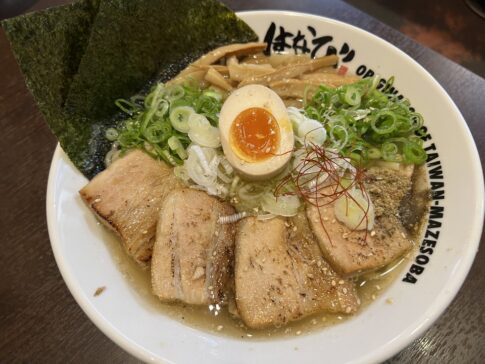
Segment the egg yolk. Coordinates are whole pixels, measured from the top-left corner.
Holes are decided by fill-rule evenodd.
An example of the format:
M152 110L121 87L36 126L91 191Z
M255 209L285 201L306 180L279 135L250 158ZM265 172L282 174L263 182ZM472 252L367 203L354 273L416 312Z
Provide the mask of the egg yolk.
M231 126L230 131L230 142L235 148L241 158L248 161L261 161L270 158L276 153L280 140L280 132L278 123L272 114L265 109L257 107L253 107L243 111L236 117Z

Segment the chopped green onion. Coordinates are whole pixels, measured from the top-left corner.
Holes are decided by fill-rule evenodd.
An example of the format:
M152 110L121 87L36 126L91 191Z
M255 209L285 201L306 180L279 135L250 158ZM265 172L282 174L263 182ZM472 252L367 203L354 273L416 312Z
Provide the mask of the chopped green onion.
M320 115L316 107L310 106L308 106L305 110L306 115L310 118L312 119L319 120L321 119Z
M351 152L349 156L351 160L357 163L361 162L363 158L361 154L355 152Z
M155 110L155 115L160 118L166 115L169 109L169 102L165 100L161 100L159 104L158 105L156 112Z
M143 135L149 143L156 144L161 143L167 140L170 134L171 128L168 123L158 123L151 125L144 130L143 131Z
M189 127L188 122L190 116L195 113L194 108L187 106L180 106L173 109L170 113L170 121L173 127L177 130L181 132L186 133L189 131Z
M167 143L170 149L174 151L178 154L181 159L186 159L187 157L187 153L183 147L182 143L180 141L176 136L173 136L168 139Z
M426 153L421 146L416 143L412 142L407 142L403 147L403 149L404 161L408 163L421 164L425 162L427 158L427 154Z
M124 112L130 115L134 114L134 113L140 109L140 106L134 102L122 99L118 99L115 101L115 105Z
M221 100L222 102L222 95L218 92L214 90L208 89L209 90L205 90L202 94L204 96L212 98L220 102Z
M330 138L333 142L333 143L332 147L338 150L340 150L346 146L348 139L348 133L346 129L341 125L334 125L330 130L329 134Z
M372 147L367 150L367 157L370 159L380 159L382 156L381 152L378 148Z
M222 104L223 95L216 91L211 89L202 90L198 84L171 85L166 87L163 83L156 83L147 95L136 95L127 100L120 99L115 102L118 107L129 116L122 127L111 130L105 135L109 141L116 141L123 152L127 150L136 148L143 149L148 153L173 165L180 164L187 156L186 149L191 142L188 134L187 122L190 114L196 113L207 118L212 125L216 126L218 122L218 117Z
M371 122L371 126L374 131L378 134L388 134L396 129L396 117L394 113L387 111L380 111L373 119Z
M163 158L169 163L174 166L176 166L180 164L181 163L178 163L176 159L172 156L168 150L163 150L162 153L162 158Z
M414 112L410 115L413 125L412 130L415 131L419 129L423 126L424 121L422 115L418 113Z
M414 127L413 123L409 123L409 119L403 116L397 114L396 119L396 131L401 134L411 133L414 129Z
M185 94L184 88L182 86L178 85L176 85L168 90L166 97L168 101L172 102L176 100L181 99Z
M344 95L344 99L346 103L352 106L360 105L361 101L361 96L360 92L357 88L353 87L348 87Z
M116 129L112 128L108 128L105 133L105 138L112 142L116 140L117 140L118 136L118 131Z
M396 92L392 88L394 78L390 78L381 90L377 89L379 78L375 77L363 79L353 84L330 88L322 85L310 100L305 100L305 113L307 117L317 120L323 124L329 136L328 142L333 143L329 146L337 148L344 157L349 157L359 163L374 159L383 159L417 164L423 160L422 155L425 154L418 134L423 124L423 118L410 107L409 101L392 92ZM408 146L408 156L404 156L404 147L410 142L417 142L412 148ZM362 145L362 149L358 151L354 150L356 145ZM409 150L413 150L412 154Z
M387 142L383 144L381 148L382 158L387 161L398 161L399 157L400 157L398 153L399 150L396 144L391 142Z

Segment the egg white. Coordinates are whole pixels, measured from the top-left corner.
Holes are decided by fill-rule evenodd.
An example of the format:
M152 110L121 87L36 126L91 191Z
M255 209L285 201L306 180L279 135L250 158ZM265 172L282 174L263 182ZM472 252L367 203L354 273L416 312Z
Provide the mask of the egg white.
M260 180L272 177L284 169L291 157L294 144L294 136L292 126L287 112L286 107L280 97L273 90L261 85L248 85L234 91L227 99L222 107L219 118L220 139L226 157L233 167L242 175L248 179L255 180ZM230 131L232 123L241 112L247 109L256 107L262 108L269 112L274 118L278 125L280 133L280 142L275 151L275 156L273 156L261 161L247 161L238 156L234 146L230 142Z

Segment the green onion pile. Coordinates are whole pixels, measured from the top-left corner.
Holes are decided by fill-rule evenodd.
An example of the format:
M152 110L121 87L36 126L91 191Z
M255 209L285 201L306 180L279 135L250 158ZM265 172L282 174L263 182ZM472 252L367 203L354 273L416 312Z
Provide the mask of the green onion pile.
M376 87L378 78L370 78L336 88L329 88L322 85L312 99L305 107L305 114L309 117L319 121L326 127L330 147L340 152L344 157L348 157L355 163L365 163L371 160L382 159L386 161L399 162L410 164L423 164L426 160L426 155L419 135L419 131L423 124L423 116L411 110L408 99L400 98L389 91L393 82L393 78L389 79L380 92Z
M327 134L326 146L351 159L354 164L364 164L372 160L383 160L393 162L412 164L423 164L427 158L419 133L423 123L422 116L412 110L408 100L393 94L390 90L394 78L389 79L380 92L377 88L378 78L367 78L352 84L331 88L322 85L310 101L305 105L304 112L307 117L319 121L325 127ZM122 153L130 149L143 149L152 156L164 160L172 165L182 165L187 156L186 150L191 143L188 118L195 113L203 116L207 125L218 126L218 115L222 106L223 95L212 89L202 89L189 83L182 85L165 85L158 82L146 96L137 95L129 99L118 99L115 104L129 117L120 129L109 128L106 132L106 136Z
M106 132L106 138L116 144L122 152L132 149L143 149L152 156L164 160L172 165L181 165L187 157L186 149L191 142L188 136L188 117L193 113L201 114L207 118L212 125L217 126L219 113L222 105L222 95L210 88L205 90L189 84L167 86L158 82L146 96L136 95L128 100L124 99L117 100L116 105L130 117L120 129L109 128Z

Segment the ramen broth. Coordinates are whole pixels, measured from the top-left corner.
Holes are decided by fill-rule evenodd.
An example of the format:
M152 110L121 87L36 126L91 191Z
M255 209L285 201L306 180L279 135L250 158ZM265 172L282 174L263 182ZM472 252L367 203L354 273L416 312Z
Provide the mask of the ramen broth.
M261 339L279 337L286 337L307 334L339 323L353 317L352 315L333 314L322 312L309 316L297 321L290 322L281 327L276 327L260 330L250 329L239 319L230 314L227 306L212 305L208 306L196 306L179 303L162 303L151 291L150 269L144 270L128 256L115 236L101 226L102 236L119 270L130 283L132 289L139 301L140 305L151 311L155 311L193 327L216 334L245 339ZM356 288L361 304L358 314L381 295L385 294L385 290L395 281L414 254L421 236L424 223L424 217L413 230L412 237L415 244L413 250L389 265L380 269L354 278ZM421 191L423 186L427 186L427 180L424 166L420 166L414 177L413 190ZM428 203L428 198L422 194L409 197L417 201L416 206ZM393 304L393 297L386 297L386 304ZM109 290L109 286L106 286L105 295ZM105 282L100 281L100 286L104 286Z

